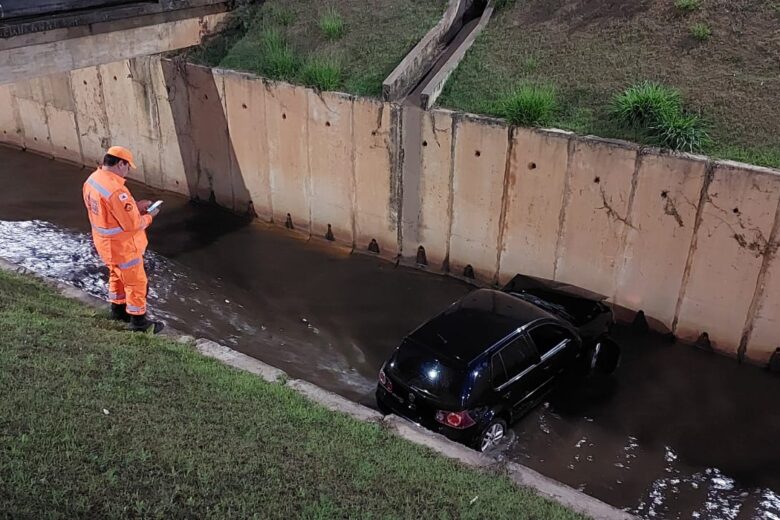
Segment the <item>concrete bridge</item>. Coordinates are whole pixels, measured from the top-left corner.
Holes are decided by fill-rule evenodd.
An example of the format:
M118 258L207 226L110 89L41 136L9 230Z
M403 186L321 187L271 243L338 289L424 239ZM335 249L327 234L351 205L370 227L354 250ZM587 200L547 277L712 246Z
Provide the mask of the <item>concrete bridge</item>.
M234 2L222 0L0 0L0 85L61 72L174 50L199 44L203 37L214 32Z

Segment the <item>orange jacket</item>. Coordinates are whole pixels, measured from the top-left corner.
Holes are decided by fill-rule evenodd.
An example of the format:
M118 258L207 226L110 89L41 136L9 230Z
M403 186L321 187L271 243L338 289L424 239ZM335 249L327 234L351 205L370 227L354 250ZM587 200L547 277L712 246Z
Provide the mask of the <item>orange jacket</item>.
M127 268L140 262L148 244L145 229L152 223L152 216L147 214L141 215L133 197L125 186L125 178L101 168L91 174L83 186L83 198L92 227L93 240L98 253L106 264L117 265L121 268Z

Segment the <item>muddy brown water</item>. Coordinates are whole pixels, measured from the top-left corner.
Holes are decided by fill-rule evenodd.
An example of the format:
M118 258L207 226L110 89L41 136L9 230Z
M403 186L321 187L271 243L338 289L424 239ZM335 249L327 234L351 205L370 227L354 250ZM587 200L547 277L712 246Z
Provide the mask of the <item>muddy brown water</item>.
M616 377L591 381L583 386L560 388L549 400L513 427L513 438L500 454L645 518L750 519L780 520L780 378L759 369L649 335L640 337L621 327L617 334L625 353ZM165 199L163 211L150 229L150 304L153 312L181 330L212 338L335 392L370 405L378 368L404 334L472 288L458 280L400 267L370 256L356 255L209 207L191 205L182 197L130 185L136 197ZM105 272L93 252L80 194L81 184L90 172L27 153L0 147L0 256L98 295L105 296Z

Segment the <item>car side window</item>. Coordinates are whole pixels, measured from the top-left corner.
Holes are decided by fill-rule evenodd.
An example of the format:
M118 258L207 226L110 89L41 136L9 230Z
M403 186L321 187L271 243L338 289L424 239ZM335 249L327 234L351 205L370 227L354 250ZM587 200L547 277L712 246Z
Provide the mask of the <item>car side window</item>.
M498 353L493 356L493 382L495 387L498 387L510 380L534 364L538 357L533 346L528 343L522 335L501 349Z
M564 341L573 339L571 333L565 329L556 325L546 324L537 327L528 332L535 345L540 355L543 356Z
M500 353L493 354L491 366L492 382L494 387L498 387L504 384L508 380L505 367Z

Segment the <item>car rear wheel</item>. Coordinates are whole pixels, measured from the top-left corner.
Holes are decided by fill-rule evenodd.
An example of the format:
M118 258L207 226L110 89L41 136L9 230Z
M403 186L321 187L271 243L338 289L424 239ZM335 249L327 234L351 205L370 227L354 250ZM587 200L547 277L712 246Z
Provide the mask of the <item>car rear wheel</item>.
M503 419L494 419L484 430L479 441L479 446L481 453L496 447L504 438L506 436L507 424Z

